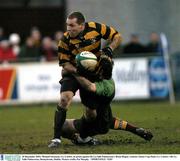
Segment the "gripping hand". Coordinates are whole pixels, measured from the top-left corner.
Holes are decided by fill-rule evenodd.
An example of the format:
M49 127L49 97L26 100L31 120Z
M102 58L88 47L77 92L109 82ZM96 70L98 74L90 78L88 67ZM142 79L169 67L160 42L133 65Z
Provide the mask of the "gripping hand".
M110 47L106 47L102 49L102 52L109 57L112 58L113 54L113 52L111 48Z

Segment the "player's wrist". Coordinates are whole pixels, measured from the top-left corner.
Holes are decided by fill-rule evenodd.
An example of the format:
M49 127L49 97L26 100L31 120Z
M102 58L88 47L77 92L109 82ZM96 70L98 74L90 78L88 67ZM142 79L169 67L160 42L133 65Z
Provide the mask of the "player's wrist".
M113 57L113 51L111 47L109 46L108 46L104 48L103 47L102 51L104 54L111 58Z

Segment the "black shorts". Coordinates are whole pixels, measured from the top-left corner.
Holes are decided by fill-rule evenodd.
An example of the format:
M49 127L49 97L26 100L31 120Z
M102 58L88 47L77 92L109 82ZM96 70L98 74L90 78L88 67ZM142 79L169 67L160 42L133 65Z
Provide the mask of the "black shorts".
M61 84L61 88L60 92L68 91L72 91L74 94L74 96L76 92L80 87L80 86L76 79L74 77L70 76L65 76L67 77L63 77L59 82Z
M98 98L96 94L92 92L88 92L88 91L81 88L80 89L80 93L79 91L80 95L81 101L83 105L91 109L96 109L100 103L100 100L99 102Z
M110 104L114 97L114 93L113 92L112 96L107 97L103 96L99 96L95 93L92 92L88 92L88 91L81 88L80 89L80 96L82 104L83 104L87 107L91 109L96 109L100 106L105 106Z
M82 136L93 136L99 134L106 134L110 128L110 126L112 122L113 118L111 108L110 106L105 106L107 107L100 106L102 107L98 107L97 112L97 117L95 121L93 121L93 124L88 124L87 126L83 126L83 117L80 119L78 119L74 120L74 126L77 130Z

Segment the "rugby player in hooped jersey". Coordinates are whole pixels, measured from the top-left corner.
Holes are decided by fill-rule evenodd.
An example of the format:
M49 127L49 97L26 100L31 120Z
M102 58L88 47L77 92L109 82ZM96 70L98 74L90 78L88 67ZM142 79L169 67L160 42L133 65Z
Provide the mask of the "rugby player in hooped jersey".
M62 137L70 139L76 144L81 145L95 145L100 144L98 140L91 137L100 134L106 134L110 129L119 130L123 130L128 131L136 135L141 137L146 140L150 141L153 137L152 132L148 131L143 128L138 127L124 120L116 118L112 114L111 107L111 103L114 97L115 93L115 85L112 77L113 61L106 56L100 58L95 70L91 73L96 75L94 82L92 82L81 75L82 67L77 65L78 73L72 74L79 83L81 87L80 90L80 96L82 104L86 107L83 116L79 119L66 119L62 129ZM87 117L89 115L89 111L91 111L91 116ZM86 73L91 72L85 69Z
M99 59L102 53L106 55L111 58L113 57L113 50L119 46L122 40L121 35L113 27L109 27L104 24L93 22L86 22L83 14L79 12L73 12L67 17L66 24L67 28L67 32L65 32L63 37L60 41L58 45L59 65L63 67L62 72L62 78L60 81L61 85L60 96L60 100L58 104L55 112L54 121L54 136L50 143L48 147L57 147L61 143L62 127L65 121L66 117L66 113L71 103L72 99L76 92L80 87L79 82L78 84L77 80L70 74L76 72L75 61L75 56L83 51L89 51L95 54ZM103 48L101 53L101 39L109 40L110 42L109 46Z

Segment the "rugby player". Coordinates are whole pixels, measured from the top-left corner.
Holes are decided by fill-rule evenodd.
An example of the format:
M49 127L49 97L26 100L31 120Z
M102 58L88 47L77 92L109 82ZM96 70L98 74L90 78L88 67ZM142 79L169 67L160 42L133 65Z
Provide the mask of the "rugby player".
M73 74L76 80L78 81L82 88L80 88L80 94L82 102L86 107L86 111L93 111L93 113L96 113L96 117L92 117L95 119L89 121L85 114L81 119L67 119L64 124L62 130L62 136L69 139L73 140L74 143L79 144L88 144L95 145L98 143L96 139L89 137L99 134L105 134L111 129L120 130L124 130L129 131L145 139L150 141L153 137L152 133L142 128L137 127L131 124L124 120L120 120L112 116L111 106L110 105L114 97L115 91L115 87L113 79L111 78L112 74L112 61L105 56L100 59L99 65L96 72L97 76L95 82L92 82L85 78L77 74ZM56 141L55 144L59 145ZM95 106L97 108L91 108ZM78 133L81 135L76 135ZM92 106L92 102L94 106Z
M61 143L62 127L65 121L66 117L66 113L71 103L72 99L76 92L80 88L79 84L76 80L70 73L76 72L75 61L75 56L83 51L89 51L95 54L99 58L101 54L100 50L101 48L101 39L109 40L110 44L106 47L102 49L102 52L109 57L112 58L113 54L113 50L118 47L122 40L121 35L112 27L107 26L107 25L94 22L86 22L83 14L79 12L73 12L67 17L66 24L67 28L67 32L65 32L63 37L60 41L58 45L59 65L63 67L62 72L62 78L60 81L61 85L60 96L60 100L57 106L57 110L55 111L54 122L54 136L50 143L48 147L53 147L57 145L53 142Z

